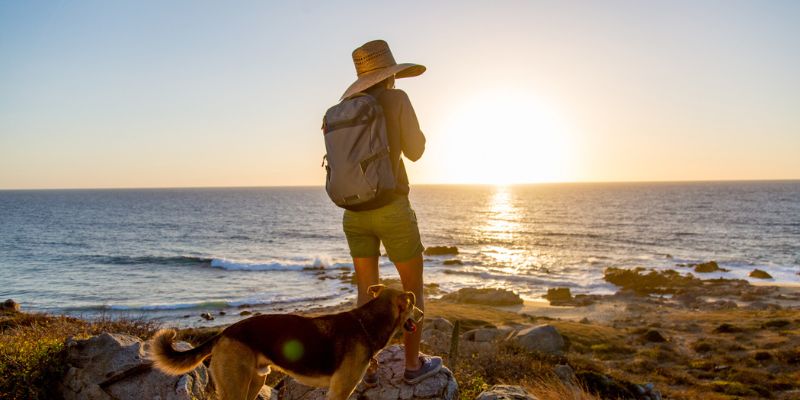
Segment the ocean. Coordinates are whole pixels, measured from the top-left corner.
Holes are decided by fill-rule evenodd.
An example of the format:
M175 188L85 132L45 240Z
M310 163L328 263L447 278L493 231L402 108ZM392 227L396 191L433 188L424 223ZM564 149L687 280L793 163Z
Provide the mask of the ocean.
M342 211L332 204L321 187L287 188L238 188L0 191L0 299L13 298L27 311L59 313L88 317L121 315L149 318L180 326L208 324L197 317L207 311L219 317L211 323L226 323L238 318L240 308L271 312L289 312L352 301L356 293L347 276L352 266L341 225ZM458 246L458 256L425 256L425 280L448 292L464 287L496 287L512 289L528 300L539 300L549 287L569 287L573 293L610 294L617 288L601 280L606 266L690 270L676 265L716 260L727 272L703 274L703 278L737 278L760 282L747 276L756 267L774 276L768 283L800 285L800 181L753 182L554 184L503 186L418 185L412 188L411 201L418 217L424 246ZM387 278L398 277L388 259L381 257L381 275ZM459 259L462 265L444 265L444 260Z

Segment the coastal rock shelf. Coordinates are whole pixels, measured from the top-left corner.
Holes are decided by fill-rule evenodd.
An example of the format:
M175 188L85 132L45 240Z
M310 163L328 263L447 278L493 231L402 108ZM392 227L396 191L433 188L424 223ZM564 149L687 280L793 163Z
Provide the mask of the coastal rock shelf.
M452 400L457 399L458 385L450 370L443 366L440 372L413 386L405 384L402 378L404 370L404 355L403 348L398 345L392 345L383 350L379 355L378 386L369 389L360 383L349 399L367 398L373 400L390 400L437 399ZM288 377L279 392L278 400L325 400L326 390L305 386Z
M205 389L209 381L208 371L202 364L192 372L179 376L170 376L152 368L150 362L146 360L146 345L138 338L126 335L104 333L85 340L68 340L66 344L69 369L61 383L64 400L106 400L110 399L125 400L144 399L181 400L206 399ZM175 345L179 349L187 349L191 347L188 343L180 342Z
M153 368L145 356L148 345L138 338L126 335L105 333L85 340L68 340L66 345L68 349L67 363L70 367L61 384L61 391L65 400L135 400L142 399L183 400L211 400L217 397L209 390L209 376L207 368L202 364L190 373L179 376L169 376ZM376 387L368 388L361 383L350 398L389 399L413 400L418 399L437 399L452 400L457 398L458 386L452 373L445 367L438 373L413 386L405 384L402 378L404 370L404 355L402 346L392 345L379 354L379 382ZM286 378L279 391L264 385L258 399L263 400L325 400L326 389L312 388L302 385L290 378ZM187 342L177 342L176 348L184 350L191 347Z

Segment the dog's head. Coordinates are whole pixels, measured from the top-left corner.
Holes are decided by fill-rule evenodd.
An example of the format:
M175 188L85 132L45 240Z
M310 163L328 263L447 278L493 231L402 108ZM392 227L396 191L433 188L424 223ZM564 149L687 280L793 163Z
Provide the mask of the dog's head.
M413 292L407 291L406 292L389 288L383 285L373 285L368 288L368 292L375 298L380 298L382 302L386 302L391 305L396 328L402 327L409 332L416 332L424 317L424 312L415 306L416 302L416 297Z

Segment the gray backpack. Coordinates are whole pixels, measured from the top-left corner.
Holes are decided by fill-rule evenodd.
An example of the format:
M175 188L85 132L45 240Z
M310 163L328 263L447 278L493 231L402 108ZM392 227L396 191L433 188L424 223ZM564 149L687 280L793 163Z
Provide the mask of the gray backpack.
M327 172L326 191L333 202L341 208L358 211L377 208L386 204L393 198L396 184L395 177L389 154L389 145L383 109L374 97L364 93L359 93L344 100L327 110L323 120L323 131L327 153L322 160Z

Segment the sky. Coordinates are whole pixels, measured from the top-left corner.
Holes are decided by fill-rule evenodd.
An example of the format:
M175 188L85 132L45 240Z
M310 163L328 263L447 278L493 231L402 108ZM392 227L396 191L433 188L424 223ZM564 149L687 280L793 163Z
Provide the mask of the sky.
M800 179L800 1L752 1L451 1L421 2L267 1L4 1L0 3L0 189L323 185L321 117L356 78L350 52L371 39L386 39L397 61L421 63L429 69L420 77L397 80L397 87L408 92L429 143L421 160L405 163L412 183L497 183Z

